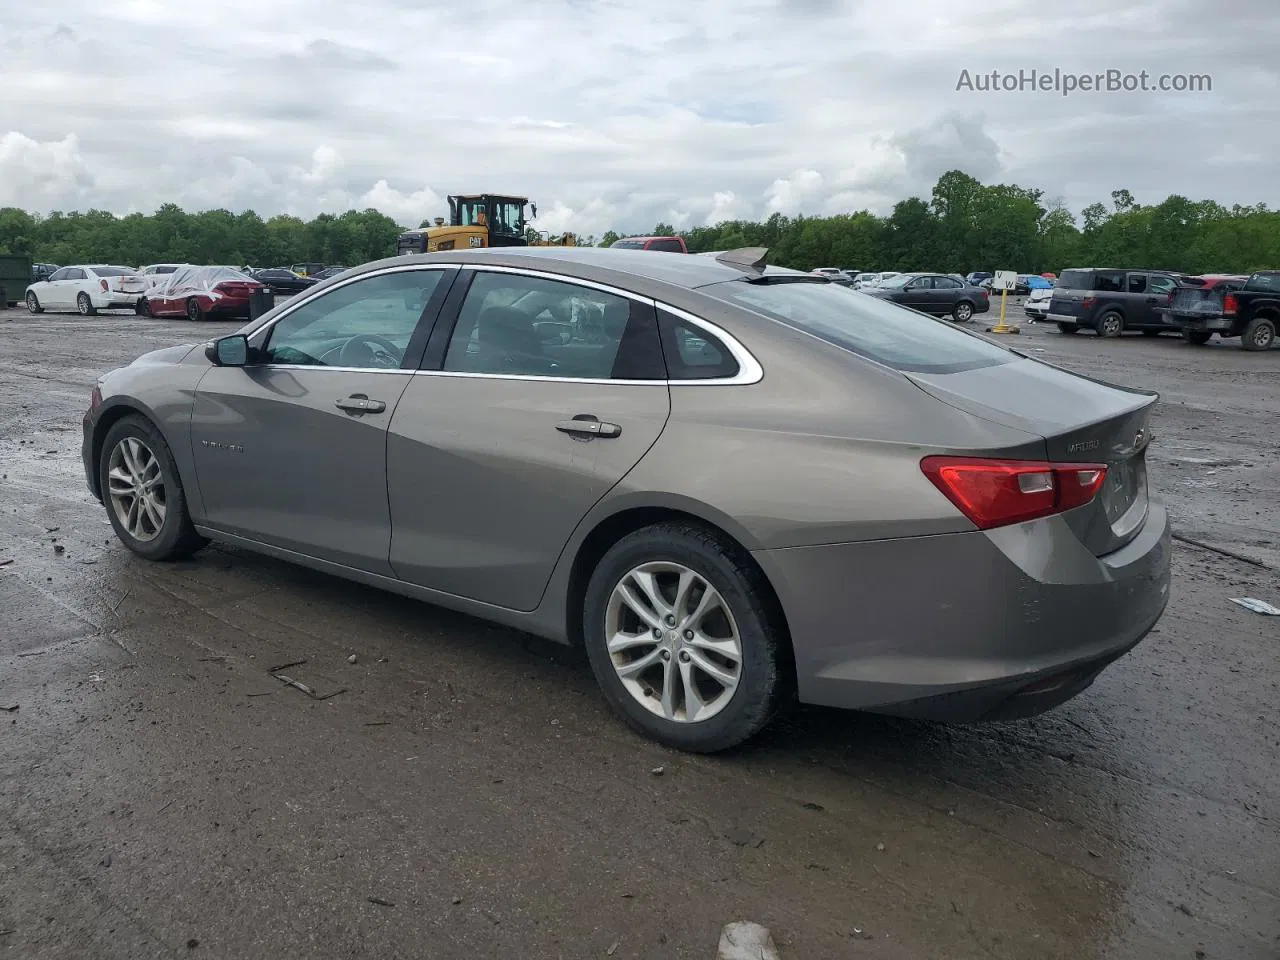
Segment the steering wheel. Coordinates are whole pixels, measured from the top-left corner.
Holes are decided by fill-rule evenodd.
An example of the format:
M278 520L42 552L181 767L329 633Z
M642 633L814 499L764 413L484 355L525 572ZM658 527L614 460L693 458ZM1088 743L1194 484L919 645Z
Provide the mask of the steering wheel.
M339 366L356 367L373 367L390 369L399 368L403 358L403 351L388 339L374 334L356 334L344 343L339 354Z

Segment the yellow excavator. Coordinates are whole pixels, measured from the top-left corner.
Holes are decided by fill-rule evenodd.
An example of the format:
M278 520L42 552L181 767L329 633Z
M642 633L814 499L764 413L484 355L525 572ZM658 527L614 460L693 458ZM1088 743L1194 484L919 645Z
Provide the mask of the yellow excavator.
M426 226L400 234L397 243L397 256L473 248L508 246L576 246L576 236L572 233L551 236L532 229L528 221L537 217L537 206L524 197L492 194L452 195L448 197L450 215L448 224L437 216L434 226ZM525 216L526 207L531 207L531 218Z

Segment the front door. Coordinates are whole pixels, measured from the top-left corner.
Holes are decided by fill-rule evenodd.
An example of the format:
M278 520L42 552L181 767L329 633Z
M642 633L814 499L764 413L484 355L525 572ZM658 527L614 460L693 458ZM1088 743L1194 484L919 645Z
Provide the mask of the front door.
M411 379L391 424L387 456L392 525L391 562L397 577L433 589L519 611L536 609L562 550L585 513L642 458L664 429L671 405L653 305L592 287L514 272L477 271L449 333L449 316L442 316L438 357L428 350L428 369Z
M390 528L386 482L387 427L419 361L426 332L456 271L451 269L401 268L357 278L297 307L253 337L250 366L213 368L198 383L192 415L192 444L204 524L212 528L357 569L389 575Z

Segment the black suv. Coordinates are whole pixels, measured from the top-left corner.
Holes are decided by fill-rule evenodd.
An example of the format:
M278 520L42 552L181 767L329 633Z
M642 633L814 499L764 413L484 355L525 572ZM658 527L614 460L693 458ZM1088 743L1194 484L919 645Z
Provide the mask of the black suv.
M1149 336L1176 329L1159 310L1169 305L1181 275L1171 271L1143 269L1079 268L1064 270L1056 282L1046 320L1056 323L1063 334L1071 334L1086 326L1102 337L1117 337L1127 330L1139 330Z

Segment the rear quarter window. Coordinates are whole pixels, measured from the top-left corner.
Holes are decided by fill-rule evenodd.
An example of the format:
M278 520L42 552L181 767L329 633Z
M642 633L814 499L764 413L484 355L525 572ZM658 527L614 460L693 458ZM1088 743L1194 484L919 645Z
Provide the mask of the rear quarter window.
M1093 288L1093 276L1092 271L1076 270L1067 270L1062 273L1057 285L1058 289L1071 290L1089 290Z
M1016 358L1004 349L919 312L836 285L817 281L796 281L761 284L738 280L700 287L700 291L812 335L865 358L903 372L930 373L952 373L1009 363Z

